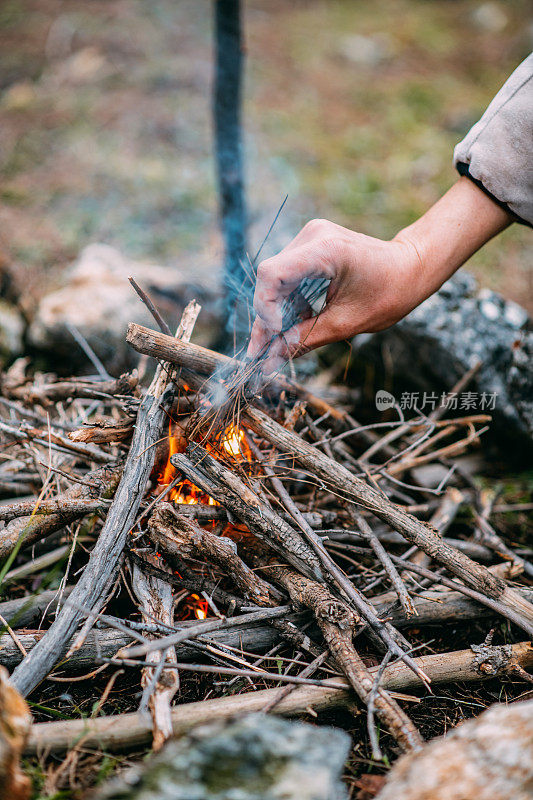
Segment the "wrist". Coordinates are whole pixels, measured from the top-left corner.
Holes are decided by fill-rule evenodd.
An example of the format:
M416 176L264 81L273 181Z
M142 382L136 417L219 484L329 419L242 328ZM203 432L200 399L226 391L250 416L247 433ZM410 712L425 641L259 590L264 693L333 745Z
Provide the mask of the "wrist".
M502 208L466 177L461 177L441 199L413 224L399 232L393 241L401 243L407 250L411 250L410 264L417 281L417 285L424 297L428 296L435 291L484 244L510 224L512 217Z

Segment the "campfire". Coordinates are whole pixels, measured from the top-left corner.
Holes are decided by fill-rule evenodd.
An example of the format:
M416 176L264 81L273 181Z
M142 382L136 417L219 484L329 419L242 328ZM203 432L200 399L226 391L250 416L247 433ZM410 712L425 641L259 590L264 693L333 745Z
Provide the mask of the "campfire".
M363 426L340 399L330 401L280 374L250 382L250 366L189 342L199 308L194 303L186 309L176 337L132 323L127 338L132 347L158 365L151 385L144 389L133 372L117 379L59 378L35 374L19 361L5 374L1 386L3 454L0 489L32 496L8 501L1 508L2 587L16 587L16 597L0 604L5 626L0 661L13 670L12 682L22 695L31 695L42 682L78 680L81 663L88 679L111 675L139 675L141 709L151 712L149 729L137 714L84 720L84 745L115 741L105 726L112 719L122 747L150 739L158 749L176 728L183 708L179 675L197 674L202 712L216 718L254 709L301 715L340 705L353 708L356 697L366 710L370 755L420 748L423 738L405 688L424 696L433 684L450 679L468 681L511 674L520 680L532 663L533 605L526 584L532 565L498 536L490 521L492 505L454 466L454 458L475 446L491 418L486 414L446 417L445 411L399 419L390 414ZM433 651L421 630L453 620L464 626L485 615L512 623L506 648L483 641L474 649ZM71 746L81 730L78 720L34 724L26 750L35 753L44 742L57 753ZM438 488L422 483L416 467L439 463L447 473ZM450 536L455 517L466 508L475 509L472 527ZM64 573L59 587L46 587L46 570L59 563Z
M166 499L176 506L189 505L221 506L216 500L204 492L187 479L176 481L180 474L172 462L172 457L185 451L186 439L183 430L170 420L168 428L168 448L163 468L157 473L157 486ZM243 428L229 425L218 438L213 447L207 442L207 449L216 458L218 454L236 465L244 460L251 464L252 459L250 450L245 441L245 432ZM192 618L205 619L209 613L209 603L192 592L183 601L179 616L180 620ZM228 523L224 526L223 535L228 537L237 530L235 525ZM202 527L213 529L215 525L215 520L205 523Z

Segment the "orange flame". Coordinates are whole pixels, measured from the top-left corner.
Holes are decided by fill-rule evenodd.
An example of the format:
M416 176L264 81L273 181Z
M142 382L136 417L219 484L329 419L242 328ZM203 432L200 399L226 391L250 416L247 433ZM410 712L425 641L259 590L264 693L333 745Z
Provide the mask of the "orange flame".
M215 447L207 444L206 448L212 453L215 458L221 458L221 450L236 462L252 461L252 455L245 438L244 430L234 425L230 425L218 438ZM175 503L192 505L196 504L219 505L213 498L203 492L188 480L184 479L169 492L169 499ZM177 475L177 471L170 461L171 457L179 452L183 452L183 440L173 434L172 423L169 421L168 438L168 455L164 467L157 477L158 485L163 489L169 486ZM207 602L196 594L191 594L186 599L181 609L181 619L188 619L193 617L197 619L205 619L208 615L209 607ZM228 523L223 535L227 535L232 525Z
M244 460L251 461L251 453L245 438L245 433L242 428L238 428L234 425L230 425L224 432L221 438L220 442L227 454L237 460Z
M199 620L207 619L209 607L207 600L200 598L198 594L193 593L186 599L182 607L181 619L186 619L195 618Z
M231 424L218 439L218 445L235 461L252 461L251 452L246 442L244 430ZM169 492L169 499L178 504L195 504L218 505L217 501L201 491L189 481L185 479ZM164 468L159 474L157 480L159 485L164 488L170 485L176 476L177 471L170 460L173 455L182 451L179 446L180 439L172 434L172 422L169 422L168 439L168 455ZM216 458L220 457L216 448L207 443L206 447Z

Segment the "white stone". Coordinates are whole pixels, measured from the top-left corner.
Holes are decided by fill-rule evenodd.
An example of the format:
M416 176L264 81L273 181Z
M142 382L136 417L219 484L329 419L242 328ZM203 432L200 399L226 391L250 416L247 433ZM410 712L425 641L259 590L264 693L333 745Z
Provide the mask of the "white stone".
M75 326L86 339L108 369L116 371L126 367L132 359L137 360L137 356L125 342L128 323L132 321L154 328L156 323L129 283L128 277L132 276L151 297L171 328L176 326L184 306L196 291L193 282L177 268L146 264L130 260L113 247L103 244L91 244L83 250L77 262L65 272L63 287L43 297L29 331L30 342L39 349L56 352L62 357L77 356L76 345L66 327L66 322ZM203 311L204 323L209 317L209 311ZM198 287L200 292L206 292L206 288Z
M402 756L389 774L386 784L375 800L491 800L531 800L533 793L533 700L506 705L495 705L475 719L462 723L447 735L428 743L421 752Z

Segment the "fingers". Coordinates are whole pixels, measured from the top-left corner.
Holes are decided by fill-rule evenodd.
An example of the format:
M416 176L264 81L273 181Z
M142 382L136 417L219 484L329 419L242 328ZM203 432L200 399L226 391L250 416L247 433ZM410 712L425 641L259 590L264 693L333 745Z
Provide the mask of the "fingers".
M304 226L294 238L281 252L285 252L308 243L312 241L328 239L341 236L346 237L353 237L355 233L344 227L325 219L312 219L304 225Z
M247 356L250 358L254 358L259 357L265 353L272 339L272 330L262 321L260 317L257 317L254 322L251 330L250 339L247 350Z
M261 262L258 268L256 289L254 299L254 307L258 315L274 335L282 330L282 303L300 283L304 277L333 277L335 270L334 265L328 257L327 250L323 243L314 241L282 252L276 256Z
M322 313L299 323L283 334L276 337L269 348L267 357L262 364L262 370L266 375L279 370L291 358L296 358L316 348L342 339L344 335L336 320L336 315L333 309L327 307Z

